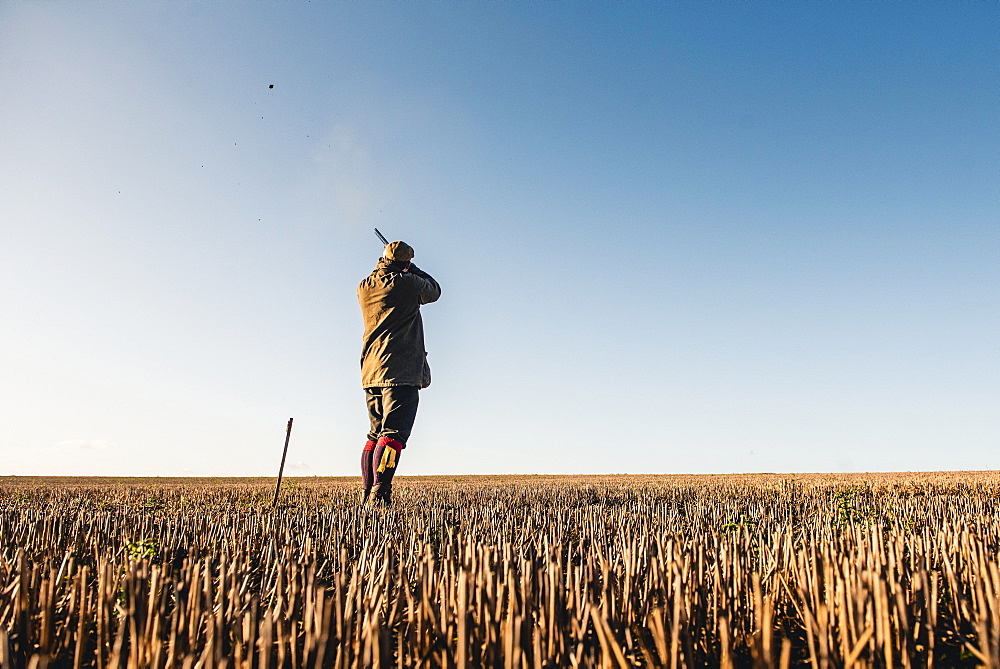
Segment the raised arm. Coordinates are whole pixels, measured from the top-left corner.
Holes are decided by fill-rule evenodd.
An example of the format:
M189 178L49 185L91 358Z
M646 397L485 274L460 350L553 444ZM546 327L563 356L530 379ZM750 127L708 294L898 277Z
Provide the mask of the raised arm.
M425 304L437 301L441 294L441 288L437 281L427 273L420 269L411 262L407 271L417 283L420 304Z

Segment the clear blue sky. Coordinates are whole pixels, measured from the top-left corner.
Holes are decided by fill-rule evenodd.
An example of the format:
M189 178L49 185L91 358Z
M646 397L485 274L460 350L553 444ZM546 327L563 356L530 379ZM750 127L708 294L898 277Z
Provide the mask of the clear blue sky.
M836 471L1000 468L1000 6L995 2L364 2L1 2L0 24L0 474L264 475L275 472L287 417L296 417L289 460L292 475L355 475L367 425L358 367L361 327L354 289L382 252L372 227L416 247L415 262L441 281L444 297L423 311L433 373L400 474Z

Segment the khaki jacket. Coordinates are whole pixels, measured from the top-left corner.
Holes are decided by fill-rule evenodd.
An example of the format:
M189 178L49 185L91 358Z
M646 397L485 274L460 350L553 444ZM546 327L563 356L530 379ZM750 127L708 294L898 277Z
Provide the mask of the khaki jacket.
M425 388L431 384L430 371L426 355L420 305L436 301L441 295L440 285L428 274L411 265L407 271L400 271L404 263L393 263L383 258L370 275L361 282L358 288L358 297L364 323L363 347L361 356L362 386L366 388L375 387L410 386Z

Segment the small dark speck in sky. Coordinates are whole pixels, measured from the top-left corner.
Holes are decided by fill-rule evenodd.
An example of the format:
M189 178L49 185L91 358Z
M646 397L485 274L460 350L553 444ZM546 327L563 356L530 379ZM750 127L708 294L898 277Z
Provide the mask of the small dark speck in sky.
M273 89L274 87L273 83L272 85L271 83L268 87L269 89Z

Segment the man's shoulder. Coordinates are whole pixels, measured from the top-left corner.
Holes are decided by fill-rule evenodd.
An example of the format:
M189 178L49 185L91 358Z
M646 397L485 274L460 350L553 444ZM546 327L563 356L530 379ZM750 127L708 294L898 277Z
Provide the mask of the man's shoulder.
M419 277L408 273L389 270L382 268L378 268L360 282L358 288L359 291L373 290L388 291L396 289L401 289L405 290L418 285L421 280Z

